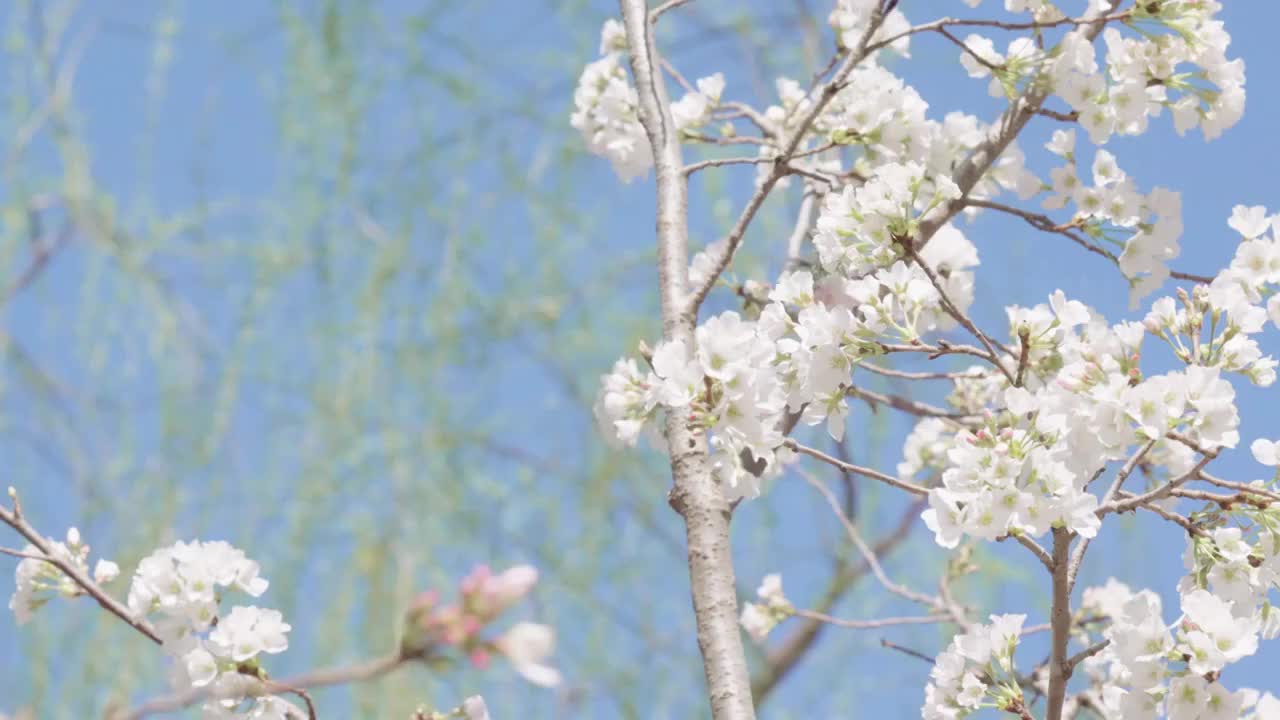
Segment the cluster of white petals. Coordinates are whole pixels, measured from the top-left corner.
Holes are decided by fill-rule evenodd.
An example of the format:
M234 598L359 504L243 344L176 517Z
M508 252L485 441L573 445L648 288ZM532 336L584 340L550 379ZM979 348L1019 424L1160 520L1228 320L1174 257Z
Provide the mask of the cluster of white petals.
M638 98L622 65L627 44L623 28L617 20L609 19L602 28L601 58L585 66L574 94L575 109L570 118L571 125L581 133L589 151L608 159L619 177L626 183L646 173L653 163L651 147L638 117Z
M8 605L19 625L29 622L35 612L54 596L73 597L82 593L81 587L54 564L41 558L46 557L35 545L27 544L22 551L26 556L15 567L15 590ZM88 558L90 551L89 545L84 543L77 528L73 527L67 531L65 542L46 539L52 557L89 574ZM115 579L120 572L116 563L100 558L96 563L92 575L95 582L106 583Z
M1218 678L1225 667L1257 652L1261 622L1255 612L1243 611L1240 604L1185 582L1181 599L1182 616L1170 626L1163 618L1160 598L1148 589L1136 592L1112 578L1106 585L1086 590L1083 597L1084 610L1105 619L1107 624L1100 634L1108 643L1100 653L1086 660L1082 668L1100 687L1099 695L1107 714L1134 720L1151 720L1163 716L1175 720L1275 720L1280 717L1280 702L1269 693L1262 695L1251 689L1229 690ZM1221 539L1229 546L1239 539L1228 535Z
M259 575L259 566L241 551L222 541L194 541L156 550L140 562L131 582L127 604L136 617L154 617L154 625L163 639L165 652L177 660L174 682L180 687L208 688L210 700L204 706L207 717L285 718L290 704L265 692L258 676L253 671L260 653L277 654L288 648L286 634L291 629L278 611L251 606L236 606L223 614L219 606L225 592L236 590L257 598L267 589L267 581Z
M848 79L806 131L799 147L804 153L790 164L812 172L839 175L849 169L864 175L874 174L883 163L895 163L920 168L932 178L949 178L954 159L984 142L990 129L972 114L949 112L940 122L927 117L928 104L917 91L873 59L869 58L853 70ZM784 139L791 137L800 123L812 110L814 99L797 80L782 77L775 82L780 102L767 108L762 117L768 132L758 152L762 160L779 157ZM1025 168L1023 155L1016 142L1010 144L970 193L971 198L988 198L1008 190L1024 200L1040 190L1041 181ZM767 163L760 166L759 176L762 180L770 171ZM786 177L778 185L786 185Z
M1164 283L1171 274L1167 264L1181 253L1179 241L1183 231L1181 195L1159 186L1146 194L1138 192L1134 183L1120 167L1114 155L1104 149L1095 150L1088 178L1083 178L1077 168L1076 133L1072 130L1057 130L1046 146L1053 154L1063 158L1067 164L1050 170L1049 195L1042 201L1045 208L1058 209L1070 206L1074 213L1071 224L1092 238L1120 242L1124 248L1118 259L1119 270L1130 280L1131 300L1134 304Z
M1235 447L1239 441L1235 390L1223 373L1240 373L1261 386L1275 381L1275 359L1264 357L1248 335L1259 330L1266 316L1262 308L1241 304L1229 310L1213 305L1212 292L1203 285L1185 301L1196 313L1175 312L1171 298L1158 299L1144 323L1124 322L1111 326L1083 305L1056 292L1048 306L1009 309L1013 357L1006 357L1007 364L1027 363L1026 387L1011 387L994 374L985 380L959 379L952 401L966 411L984 413L981 422L959 429L949 441L939 435L945 426L935 421L908 438L903 469L912 473L926 466L942 471L942 487L932 489L925 519L942 546L954 547L964 535L988 539L1018 533L1040 536L1053 527L1065 527L1087 538L1096 534L1098 501L1086 487L1109 462L1123 460L1144 443L1155 443L1147 460L1157 461L1172 478L1189 471L1194 462L1193 446L1207 451ZM1149 333L1167 341L1186 368L1151 376L1142 375L1142 342ZM1202 340L1201 317L1213 316L1214 337ZM1179 333L1193 330L1196 340L1185 342ZM939 462L937 453L945 447L946 463Z
M794 607L784 594L780 574L771 574L764 577L757 591L758 602L744 602L739 622L751 638L758 643L763 643L770 631L782 621L794 613Z
M857 46L874 14L882 4L880 0L836 0L836 5L828 19L830 25L835 32L837 41L842 48L851 49ZM901 10L895 8L884 17L877 31L870 40L876 42L897 38L889 45L890 49L902 55L908 55L910 37L904 33L911 27Z
M570 117L570 125L581 133L589 151L608 159L621 180L628 182L645 174L654 162L649 142L639 119L638 97L624 67L627 42L622 24L615 19L609 19L602 27L599 59L587 65L580 76L574 95L574 110ZM711 111L719 105L725 83L722 73L698 79L694 89L672 104L670 110L677 128L682 131L696 129L711 121Z
M1215 16L1222 7L1217 1L1175 0L1136 4L1125 12L1122 23L1134 32L1123 33L1113 25L1102 31L1105 55L1101 66L1086 26L1065 33L1056 45L1046 49L1023 36L1011 41L1005 53L999 53L990 39L975 33L965 38L960 60L972 78L990 77L990 94L1014 96L1031 83L1043 83L1070 106L1095 145L1105 144L1113 134L1136 135L1146 131L1150 119L1168 108L1179 135L1198 125L1207 139L1214 139L1240 119L1244 106L1244 61L1227 59L1230 37ZM1010 11L1032 10L1040 21L1056 21L1063 17L1052 3L1019 1ZM1092 14L1097 17L1109 10L1105 3L1093 3Z
M1025 615L991 615L989 624L976 626L967 632L955 636L946 650L937 656L925 693L925 703L921 710L923 720L952 720L963 717L985 705L1007 710L1022 702L1022 692L1015 673L1014 653L1021 636Z

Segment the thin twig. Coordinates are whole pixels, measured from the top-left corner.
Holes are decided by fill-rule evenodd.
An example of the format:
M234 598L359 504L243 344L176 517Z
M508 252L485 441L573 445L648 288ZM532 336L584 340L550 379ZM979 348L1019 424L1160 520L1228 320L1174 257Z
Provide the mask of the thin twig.
M918 496L925 496L929 493L927 488L886 474L870 468L844 462L821 451L801 444L792 439L786 439L783 444L787 448L829 464L841 470L879 481L891 486L911 493Z
M936 345L931 345L921 342L915 342L911 344L896 344L879 342L874 345L881 354L908 352L926 353L931 360L945 355L954 354L973 356L991 362L989 353L982 349L972 346L954 343L944 340L938 340Z
M1105 258L1118 267L1120 258L1114 253L1090 241L1074 230L1079 226L1074 223L1059 224L1047 215L1031 212L1014 206L979 198L969 198L964 201L964 206L989 209L1018 217L1036 229L1048 233L1060 235L1069 239L1089 252ZM1169 275L1174 278L1204 284L1212 283L1212 277L1172 270ZM1037 110L1037 114L1043 114L1047 111Z
M934 406L908 398L897 395L880 393L855 386L850 386L845 390L848 396L864 400L874 409L879 405L885 405L906 413L922 417L931 417L949 419L957 421L979 417L979 415L972 413L954 411Z
M1097 513L1100 519L1110 513L1121 513L1129 511L1141 505L1156 501L1168 496L1176 489L1187 482L1199 476L1201 470L1218 455L1214 451L1202 457L1192 469L1176 477L1148 492L1125 499L1117 499L1098 508Z
M772 136L774 131L771 123L760 113L754 108L747 104L735 101L723 101L721 104L722 107L730 108L749 120L766 136Z
M918 624L933 624L952 621L952 617L948 614L940 614L921 616L913 616L895 617L867 620L851 620L838 618L819 612L807 610L794 610L794 614L799 617L805 618L840 627L854 629L875 629L899 625Z
M701 170L714 167L742 164L762 164L772 162L771 159L759 157L730 157L728 158L718 158L708 159L692 163L684 167L683 171L686 176L691 175Z
M693 0L669 0L654 9L649 13L649 22L654 23L658 20L660 16L671 10L675 9L692 1Z
M807 473L802 472L801 476L824 497L852 542L867 563L873 574L884 588L891 593L920 604L944 611L949 611L944 602L939 598L927 595L910 589L889 579L880 563L850 519L845 516L836 497L823 483Z
M1001 69L1001 65L994 64L968 46L966 43L958 38L943 26L935 28L936 32L955 45L961 48L963 52L973 58L974 60L994 73Z
M999 541L1003 541L1007 539L1011 539L1017 542L1032 552L1032 553L1047 569L1052 570L1053 566L1053 562L1050 554L1033 539L1021 533L1010 535L1003 535L996 539Z
M48 540L26 521L15 498L15 505L13 511L0 506L0 520L14 529L45 556L44 560L54 565L86 594L91 597L105 610L114 615L158 645L163 645L163 641L154 627L149 621L134 616L127 607L111 596L96 582L77 566L56 556Z
M1209 473L1203 471L1199 474L1199 478L1214 485L1228 489L1233 489L1239 492L1252 494L1267 498L1271 500L1280 501L1280 493L1268 490L1252 484L1234 481L1229 481L1215 476Z
M936 659L934 657L913 649L893 643L883 637L880 641L880 645L885 648L901 652L909 656L926 662L932 665L936 663Z
M991 20L944 18L916 26L879 41L870 46L869 50L873 51L890 46L893 42L912 35L927 32L938 32L950 27L990 27L1008 30L1046 29L1066 25L1095 25L1127 20L1131 15L1130 11L1089 18L1078 18L1064 17L1057 20L1044 22L1007 22Z
M976 338L987 351L989 361L998 368L1012 384L1018 384L1013 374L1005 367L996 350L994 341L978 328L971 319L954 304L947 293L938 275L920 255L909 240L904 246L909 256L923 271L939 294L939 298L945 311L958 322Z
M938 379L945 380L968 379L975 379L985 376L981 371L975 372L971 370L960 372L918 372L904 371L885 367L862 361L857 367L883 376L911 380L921 380Z
M665 58L659 58L660 67L665 71L688 93L697 93L698 91L683 75L672 63Z
M372 680L387 674L414 660L421 659L423 655L410 653L394 653L389 655L344 666L314 670L276 681L269 681L272 686L280 687L281 691L294 693L331 686ZM175 712L195 704L207 698L209 694L208 688L193 688L182 692L152 699L137 706L126 713L112 716L110 720L137 720L157 714Z
M1152 439L1146 443L1128 458L1099 502L1099 506L1105 506L1112 502L1127 479L1156 445L1159 439ZM1073 588L1084 558L1091 541L1091 538L1082 538L1072 555L1068 572L1068 578L1069 586Z
M0 547L0 554L22 559L28 559L46 562L56 566L56 565L50 557L41 554L29 553L5 547Z
M1139 509L1151 512L1182 527L1188 534L1194 537L1203 537L1209 535L1206 531L1199 527L1188 518L1177 513L1166 509L1154 504L1145 504L1137 506ZM1122 498L1133 497L1131 493L1122 492L1118 493L1118 497Z
M815 644L826 627L824 623L805 619L780 643L770 648L762 667L752 678L752 694L758 708L770 696L773 691L798 664L810 648ZM924 506L923 501L918 501L904 508L894 529L874 543L872 553L875 558L884 558L899 548L903 547ZM853 586L871 570L865 559L852 567L848 567L842 562L817 605L824 612L830 611Z
M769 145L768 141L762 138L751 136L736 135L731 137L719 137L696 133L686 132L681 136L687 140L718 145L749 145L760 146Z
M1097 654L1107 648L1110 644L1110 640L1103 640L1071 656L1065 661L1068 668L1073 669L1081 662Z

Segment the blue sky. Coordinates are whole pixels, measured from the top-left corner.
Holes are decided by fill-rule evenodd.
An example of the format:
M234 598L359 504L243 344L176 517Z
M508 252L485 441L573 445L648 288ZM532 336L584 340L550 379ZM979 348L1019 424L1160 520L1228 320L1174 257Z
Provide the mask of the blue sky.
M509 244L468 261L493 269L476 281L495 293L535 258L542 235L582 251L564 268L565 282L590 300L606 270L651 253L652 178L622 186L601 159L563 153L575 70L564 59L576 51L584 63L594 58L598 24L616 11L612 2L451 3L416 48L438 72L460 73L464 89L428 82L402 89L392 71L370 73L387 84L352 90L372 110L358 140L375 171L426 175L433 196L413 232L413 252L443 263L440 239L459 227ZM274 4L140 2L87 8L73 27L93 34L76 82L76 101L97 184L121 199L120 214L139 222L217 197L256 211L259 199L285 195L307 162L280 152L281 137L301 123L322 129L337 120L288 113L292 79L279 73L286 50ZM1236 239L1224 223L1234 203L1279 205L1272 176L1279 157L1280 78L1273 72L1275 5L1234 2L1222 14L1237 54L1249 64L1246 118L1218 141L1175 137L1168 117L1156 119L1147 136L1115 140L1109 148L1141 188L1165 186L1183 193L1185 232L1176 268L1210 275L1229 259ZM562 352L530 332L475 368L454 368L438 379L441 393L470 382L486 388L468 411L505 430L511 444L578 469L601 450L589 422L536 352ZM982 254L975 318L987 328L1004 328L1002 304L1035 304L1058 287L1118 320L1127 317L1127 291L1115 269L1059 239L993 217L962 227ZM836 630L767 706L764 717L855 716L851 703L874 716L909 717L919 706L927 665L879 649L879 636ZM802 73L787 52L774 64L752 62L760 43L798 43L791 5L758 0L752 3L698 2L659 34L660 44L688 76L724 70L728 97L767 104L775 75ZM843 541L819 499L793 477L740 509L735 518L739 585L749 592L763 574L783 569L789 593L801 604L815 595L827 569L826 550ZM634 550L655 542L620 505L618 545L595 560L643 557L634 586L602 585L596 598L571 598L548 588L539 599L565 627L567 674L589 673L576 651L595 639L573 626L575 614L606 606L650 620L645 605L686 614L687 576L670 554ZM98 380L88 359L67 355L70 332L62 325L92 274L84 253L70 252L7 308L5 329L55 375L78 387ZM280 403L305 408L305 398L253 397L253 385L236 404L229 447L203 474L183 478L189 504L204 504L213 518L235 516L258 466L305 463L301 456L275 457L263 438ZM1143 518L1116 523L1092 550L1081 585L1115 576L1159 590L1172 608L1182 537ZM64 464L44 456L29 436L9 431L0 438L0 452L23 472L29 507L52 532L94 511L93 499L72 484ZM913 44L911 61L892 65L930 102L932 118L958 108L992 119L1001 107L959 68L955 46L930 36ZM194 308L214 345L234 337L248 282L221 287L216 280L250 268L208 266L188 255L171 259L164 271ZM468 535L468 546L443 549L438 558L446 576L480 553L508 562L531 560L545 515L503 504L493 530ZM961 589L994 612L1026 611L1039 623L1047 613L1045 585L1014 548L990 550L1017 571ZM692 204L694 241L713 241L744 198L750 171L736 168L695 186ZM305 276L283 286L281 308L266 326L297 372L326 378L336 373L328 359L308 354L305 335L290 327L289 308L311 304L318 290ZM148 364L133 365L128 347L148 341L150 328L142 321L98 330L110 339L103 359L141 399L167 380ZM850 425L859 462L889 467L897 462L907 424L891 419L877 424L859 407ZM769 273L778 268L787 210L797 198L781 193L746 239L752 264ZM266 248L284 225L249 210L217 216L211 231ZM591 326L591 354L565 363L585 376L602 373L634 327ZM600 301L653 309L655 271L637 260ZM141 402L118 411L119 434L144 451L160 431L158 416ZM662 507L666 478L652 456L653 483L623 494L657 508L654 533L679 538L679 519ZM943 555L924 540L889 564L891 574L924 583ZM1269 390L1241 393L1245 443L1274 426ZM674 701L640 716L685 717L701 710L697 679L662 677L680 688ZM163 76L151 75L158 17L178 18L172 65ZM902 610L866 587L839 607L851 618ZM894 521L902 499L868 493L864 522L881 529ZM1267 687L1268 649L1229 675L1231 684ZM668 621L670 651L687 660L697 653L686 615ZM1038 172L1049 168L1040 146L1055 126L1048 120L1035 123L1021 143ZM954 0L903 2L909 19L923 21L963 10ZM433 145L457 148L450 168L412 169L416 150ZM0 622L0 666L18 666L25 641L11 625ZM651 647L618 630L617 663L644 667ZM1248 480L1260 473L1243 448L1218 463L1222 475ZM934 630L885 633L930 654L945 644ZM540 193L555 193L581 214L560 226ZM565 492L555 537L573 538L573 492ZM588 694L583 717L613 717L621 712L611 701ZM56 174L53 146L45 139L33 146L33 166ZM388 2L381 17L391 25L427 3ZM532 694L524 708L538 717L557 717L553 700ZM763 20L745 36L723 31L744 13ZM172 520L182 536L199 530L190 506ZM0 698L25 696L21 681L0 676ZM289 670L306 668L305 639L284 663ZM294 627L323 620L303 606ZM492 476L503 478L515 469L490 459ZM11 413L21 414L30 398L14 393ZM375 327L369 347L397 330ZM0 186L0 198L8 200L25 188ZM398 416L413 417L417 410L406 397ZM408 284L399 291L409 303L420 289ZM397 505L384 502L374 514L394 515ZM514 299L532 306L551 295ZM651 338L657 322L638 321ZM227 490L209 490L216 474ZM461 106L458 91L475 99Z

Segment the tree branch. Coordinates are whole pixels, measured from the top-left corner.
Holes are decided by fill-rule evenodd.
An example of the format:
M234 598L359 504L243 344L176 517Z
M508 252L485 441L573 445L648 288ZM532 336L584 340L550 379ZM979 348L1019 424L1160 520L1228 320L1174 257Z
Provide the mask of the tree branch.
M1068 664L1067 651L1071 627L1070 584L1068 576L1071 533L1062 527L1053 529L1051 632L1052 636L1049 672L1048 703L1045 720L1061 720L1067 683L1074 668Z
M282 691L296 693L303 691L336 685L367 681L385 675L422 656L409 653L395 653L350 665L316 670L270 682ZM153 699L139 705L125 713L108 716L109 720L137 720L157 714L176 712L208 698L207 688L193 688L186 691Z
M949 614L940 614L921 616L892 617L867 620L851 620L834 617L817 611L798 609L793 612L798 617L804 618L839 627L853 629L876 629L900 625L915 624L932 624L951 621L953 617Z
M1097 654L1107 648L1110 644L1110 640L1103 640L1077 653L1066 660L1067 667L1072 671L1081 662Z
M812 475L802 472L801 476L824 497L841 524L849 538L853 543L876 578L886 590L905 599L945 612L949 612L945 603L939 598L912 590L889 579L879 561L849 518L845 516L834 493Z
M121 620L156 644L162 645L163 641L152 624L148 621L134 616L128 608L110 595L96 582L75 565L55 556L48 540L27 522L16 499L16 495L10 493L15 499L12 511L0 506L0 521L10 526L43 554L43 560L53 565L69 578L87 595L91 597L105 610Z
M783 642L768 652L764 665L752 679L752 689L757 707L763 704L773 691L799 662L820 637L826 625L815 620L804 619L796 630L792 631ZM836 572L817 606L822 612L830 612L841 598L871 569L864 558L860 564L852 568L841 566ZM873 556L883 557L902 547L917 519L924 503L917 501L906 508L893 531L876 542L872 548Z
M1105 258L1118 267L1120 257L1105 248L1091 242L1073 229L1079 226L1072 223L1062 224L1056 223L1047 215L1028 211L1009 205L984 199L970 198L964 201L964 206L989 209L1021 218L1037 230L1066 237L1089 252L1093 253ZM1174 278L1204 284L1212 283L1212 277L1172 270L1169 275ZM1037 115L1049 112L1039 108Z
M1105 506L1112 502L1127 479L1157 443L1157 439L1152 439L1146 443L1127 460L1099 502L1099 506ZM1069 587L1073 588L1087 549L1090 543L1090 538L1083 538L1072 555L1068 572Z
M1065 17L1054 21L1042 22L1006 22L993 20L942 18L931 22L918 25L873 44L869 49L873 51L886 47L905 37L926 32L942 32L951 27L989 27L1007 30L1047 29L1065 25L1079 26L1084 25L1101 25L1117 21L1124 21L1130 17L1130 11L1089 18L1077 18ZM1113 10L1120 3L1116 2L1112 6Z
M885 394L850 385L846 390L846 395L863 400L874 409L880 405L885 405L906 413L922 417L931 417L948 419L956 421L980 417L976 414L949 410L897 395Z
M1041 562L1041 564L1052 572L1053 568L1053 561L1051 555L1033 539L1020 533L1015 535L1007 535L1001 536L998 540L1012 539L1031 551L1034 556Z
M813 221L813 217L819 194L812 190L806 190L803 196L794 227L787 243L787 253L786 266L788 270L794 268L801 260L804 241L808 238Z
M938 293L943 309L975 337L987 351L989 360L1008 379L1011 384L1019 385L1014 375L1005 366L996 350L996 343L977 327L970 318L953 303L944 288L938 275L919 254L912 242L908 241L905 245L909 256L924 272Z
M1169 496L1173 491L1189 481L1199 476L1202 469L1217 456L1217 452L1213 451L1208 454L1204 455L1191 470L1167 482L1148 492L1123 499L1114 500L1101 507L1096 511L1100 519L1111 512L1121 513L1129 511L1141 505Z
M819 450L801 444L792 439L788 439L782 444L798 453L806 455L827 463L841 470L879 481L891 486L908 492L918 496L925 496L929 493L927 488L886 474L873 469L842 461Z
M685 520L691 593L713 720L754 720L755 716L744 650L738 624L736 586L730 542L730 507L709 469L706 435L690 427L679 413L667 413L666 426L673 480L669 503ZM656 225L659 265L659 284L664 340L682 340L691 350L695 348L696 303L690 306L686 295L688 264L687 187L678 133L670 113L670 103L661 73L649 13L644 0L619 0L630 50L630 62L637 89L640 119L653 151L657 189ZM653 17L679 4L673 0L654 11Z
M916 251L925 246L936 232L961 210L968 201L969 194L1036 113L1048 97L1048 92L1043 83L1032 82L1025 93L1019 96L993 125L985 140L975 147L956 168L952 178L960 190L960 197L940 205L922 219L916 234ZM1061 24L1075 24L1084 27L1084 37L1092 42L1109 20L1118 18L1107 14L1115 11L1122 0L1110 0L1107 10L1094 18L1064 19ZM945 26L958 24L948 18L929 25ZM907 34L933 29L927 25L914 27Z

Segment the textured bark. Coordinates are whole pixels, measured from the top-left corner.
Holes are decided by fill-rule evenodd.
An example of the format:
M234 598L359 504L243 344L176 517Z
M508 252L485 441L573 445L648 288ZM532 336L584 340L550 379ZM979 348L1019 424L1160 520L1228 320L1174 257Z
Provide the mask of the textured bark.
M1053 533L1053 553L1051 627L1052 632L1046 720L1061 720L1066 692L1066 684L1069 679L1071 668L1068 662L1067 652L1071 622L1069 566L1071 535L1066 529L1054 528Z
M669 412L666 423L673 481L669 502L685 521L691 591L711 710L715 720L751 720L755 718L746 663L738 621L738 609L730 539L730 507L710 471L705 433L691 429L683 416ZM657 231L660 293L664 340L681 340L693 349L695 319L687 299L688 269L687 186L678 135L669 112L669 100L659 68L645 0L619 0L630 49L631 66L639 98L641 120L653 149L657 187Z

